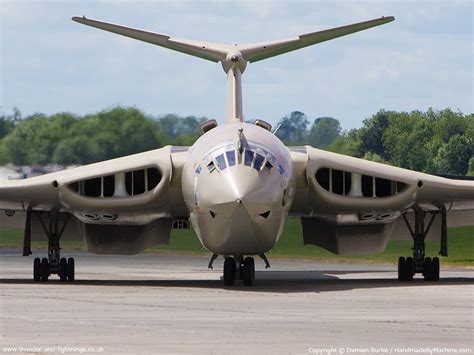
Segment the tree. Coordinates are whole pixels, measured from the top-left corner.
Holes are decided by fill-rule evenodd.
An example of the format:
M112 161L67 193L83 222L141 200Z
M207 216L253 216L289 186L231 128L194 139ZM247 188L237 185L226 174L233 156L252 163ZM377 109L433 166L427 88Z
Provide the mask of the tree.
M380 156L376 153L371 152L367 152L364 156L363 159L380 163L387 164L387 161L386 161Z
M410 113L402 113L392 116L390 123L383 135L383 141L385 149L385 153L382 157L393 165L418 171L425 171L427 164L432 157L431 152L426 149L427 144L432 140L433 134L433 126L420 111L414 111Z
M199 133L200 124L206 120L204 117L198 118L194 116L181 117L175 114L168 114L158 119L159 124L163 132L173 140L179 136L182 135L194 134Z
M1 116L0 119L0 139L4 138L7 135L14 129L14 122L7 116Z
M464 174L469 160L469 148L474 138L474 114L467 115L447 109L440 111L429 109L425 112L417 111L408 112L380 111L375 115L364 121L363 127L350 131L326 148L332 151L375 160L382 159L391 165L431 173L449 173Z
M340 137L336 138L334 142L324 149L326 150L346 155L357 157L361 158L360 153L360 142L361 144L360 135L360 131L356 129L353 129L348 132L344 132Z
M18 165L55 163L68 164L83 164L110 159L161 147L166 144L190 146L200 137L199 126L205 119L192 116L183 117L173 114L157 117L149 115L134 107L113 107L97 113L79 116L68 113L60 113L52 115L34 114L23 118L19 110L14 109L12 114L0 116L0 165L11 162ZM280 120L281 126L276 135L289 145L311 144L332 151L428 173L474 174L474 114L465 115L458 111L429 109L425 111L399 112L381 110L366 120L361 128L342 133L339 121L330 117L316 118L308 131L309 122L305 114L296 110Z
M439 173L443 173L457 175L466 175L469 169L469 161L471 160L474 153L473 140L458 134L451 137L448 143L444 145L439 149L438 154L435 160L435 166Z
M306 130L309 123L306 115L302 112L298 111L294 111L289 115L286 116L279 121L278 126L280 126L275 135L287 144L295 145L304 143L307 137L307 132Z
M359 147L360 151L360 155L364 155L369 152L372 152L383 158L387 158L385 154L385 150L383 138L386 130L390 124L390 113L382 110L376 114L369 119L364 120L360 135L361 143Z
M470 176L474 176L474 156L472 157L471 157L468 164L469 165L468 174L466 175Z
M46 164L50 163L55 149L59 142L67 136L68 129L73 126L76 120L74 115L65 113L58 114L48 117L42 114L35 114L17 123L14 130L6 137L4 142L7 152L12 162L18 165L33 164Z
M87 164L92 163L98 160L97 158L103 155L97 143L85 136L77 136L67 140L62 140L55 150L52 160L55 163L68 165L73 164Z
M1 139L8 135L14 128L16 123L20 120L21 120L21 113L19 109L15 107L13 109L13 114L11 115L4 115L0 116L0 139Z
M323 148L328 146L336 140L336 138L340 137L341 129L340 123L338 120L331 117L320 117L315 119L309 133L308 142L313 146L319 148Z

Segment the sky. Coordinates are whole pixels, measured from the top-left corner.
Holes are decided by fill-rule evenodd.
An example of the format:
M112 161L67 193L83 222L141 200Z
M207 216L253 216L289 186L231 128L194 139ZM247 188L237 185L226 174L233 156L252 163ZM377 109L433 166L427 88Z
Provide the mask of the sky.
M262 119L273 124L292 111L303 111L311 121L316 117L329 116L339 119L344 129L359 128L363 121L381 109L403 111L450 108L468 114L474 111L473 29L474 1L170 1L22 1L0 0L0 113L10 114L15 106L25 115L37 112L47 113L70 112L81 114L92 113L118 105L136 107L153 116L171 113L209 117L224 123L226 110L226 76L219 64L186 55L110 33L71 21L71 16L82 16L167 34L173 37L223 43L247 43L295 37L300 34L363 21L384 16L395 16L395 22L248 65L243 76L243 105L245 120Z

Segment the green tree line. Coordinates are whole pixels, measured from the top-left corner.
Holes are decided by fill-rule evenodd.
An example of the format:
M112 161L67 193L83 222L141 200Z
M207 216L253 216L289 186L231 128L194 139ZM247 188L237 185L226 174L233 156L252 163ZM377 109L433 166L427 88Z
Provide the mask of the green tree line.
M36 164L45 165L49 163L60 164L86 164L136 153L161 147L168 144L183 145L190 145L198 138L199 124L206 119L192 116L182 117L172 114L165 115L158 118L147 115L135 108L116 107L93 114L80 116L69 113L60 113L51 115L35 114L22 118L20 113L16 109L13 115L5 115L0 117L0 164L11 163L18 165L25 165Z
M474 174L474 114L467 115L448 109L438 111L430 109L425 111L401 112L381 110L364 121L361 128L343 131L339 121L331 117L308 118L303 112L295 111L279 120L275 134L287 145L308 145L340 153L424 172L461 175ZM199 125L207 118L191 116L184 117L173 114L158 116L148 115L136 108L116 107L96 113L82 116L69 113L60 113L51 115L35 114L25 117L16 109L9 115L0 115L0 164L11 163L18 165L43 164L86 164L157 148L168 144L179 145L191 145L199 136Z

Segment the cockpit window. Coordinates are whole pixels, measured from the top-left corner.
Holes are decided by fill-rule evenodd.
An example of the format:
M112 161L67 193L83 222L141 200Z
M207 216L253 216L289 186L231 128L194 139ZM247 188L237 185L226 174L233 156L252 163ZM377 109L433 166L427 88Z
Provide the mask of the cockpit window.
M258 142L249 142L241 154L235 148L235 144L227 144L211 151L204 157L202 164L197 166L195 170L196 175L201 173L201 168L207 167L208 173L220 172L237 165L244 165L253 168L259 172L271 173L274 168L281 174L285 174L284 169L278 161L275 155Z
M245 151L245 155L244 164L251 167L254 156L254 152L251 150L246 149Z
M210 172L214 171L216 167L215 166L214 162L212 160L207 166L207 167L209 171Z
M263 156L257 153L255 159L253 168L260 172L262 166L265 159Z
M283 169L282 165L279 164L278 169L281 175L285 174L284 173L284 167Z
M226 154L227 159L229 166L234 166L236 164L235 151L236 150L231 150L233 151L227 151Z
M219 169L222 171L223 170L227 167L225 159L223 154L220 154L215 158Z

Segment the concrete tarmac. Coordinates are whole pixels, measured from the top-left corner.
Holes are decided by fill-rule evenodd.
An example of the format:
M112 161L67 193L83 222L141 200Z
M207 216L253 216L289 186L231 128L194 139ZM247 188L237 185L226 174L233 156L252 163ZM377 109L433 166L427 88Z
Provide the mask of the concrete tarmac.
M222 258L216 261L214 270L207 270L208 258L197 256L177 256L150 254L134 256L97 256L84 253L75 254L77 280L73 283L61 283L54 274L48 283L32 282L32 257L21 257L18 250L0 250L0 351L12 353L36 353L173 354L189 353L198 354L287 354L410 353L425 354L467 349L473 352L473 312L474 270L442 268L440 282L427 282L418 276L413 282L397 282L395 266L340 263L320 263L311 261L270 260L273 268L264 270L262 261L257 260L256 285L252 287L224 287L221 279Z

